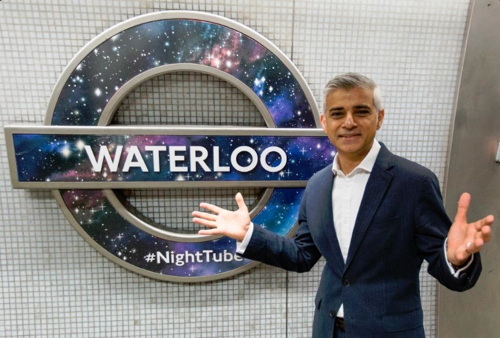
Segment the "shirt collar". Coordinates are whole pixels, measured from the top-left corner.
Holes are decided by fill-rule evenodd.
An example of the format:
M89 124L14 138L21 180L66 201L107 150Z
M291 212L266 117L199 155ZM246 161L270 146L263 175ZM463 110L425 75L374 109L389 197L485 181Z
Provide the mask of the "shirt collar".
M360 171L364 171L370 174L372 170L381 147L380 143L375 139L374 140L373 145L369 152L362 161L350 174L354 174ZM335 154L333 161L332 171L336 176L339 172L343 174L340 168L338 161L338 154Z

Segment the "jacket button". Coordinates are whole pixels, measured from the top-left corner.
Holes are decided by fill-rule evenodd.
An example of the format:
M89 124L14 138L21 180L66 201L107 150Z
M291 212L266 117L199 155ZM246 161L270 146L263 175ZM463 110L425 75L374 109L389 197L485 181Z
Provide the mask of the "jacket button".
M343 284L345 285L343 286L347 286L345 287L350 286L350 281L347 279L345 279Z
M331 310L329 313L329 315L331 318L335 318L336 314L335 311Z

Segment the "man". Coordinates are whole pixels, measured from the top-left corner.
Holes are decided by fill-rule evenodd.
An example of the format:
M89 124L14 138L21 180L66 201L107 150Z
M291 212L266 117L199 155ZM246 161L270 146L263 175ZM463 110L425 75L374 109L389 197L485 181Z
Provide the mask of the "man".
M245 257L290 270L300 272L309 271L322 255L326 262L316 297L313 330L313 337L424 337L423 320L419 290L419 273L423 259L429 263L428 272L451 290L463 291L473 287L479 277L481 269L479 250L491 237L492 214L474 223L467 224L466 215L470 201L468 193L461 196L453 225L445 212L437 178L430 170L393 154L374 138L384 119L384 111L379 89L371 79L357 73L347 73L334 78L325 86L324 109L320 117L323 129L337 150L333 163L315 174L309 181L301 203L298 218L299 227L294 238L286 239L252 224L242 194L235 195L239 210L232 212L204 202L200 206L212 213L193 211L193 221L209 228L198 232L205 235L224 235L238 240L237 252Z

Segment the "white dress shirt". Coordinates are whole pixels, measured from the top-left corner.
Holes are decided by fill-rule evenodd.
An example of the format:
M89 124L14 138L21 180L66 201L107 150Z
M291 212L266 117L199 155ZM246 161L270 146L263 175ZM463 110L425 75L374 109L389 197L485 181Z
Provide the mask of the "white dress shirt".
M335 176L332 192L332 206L335 230L340 246L344 262L346 262L354 226L364 192L367 183L381 147L378 142L374 140L373 146L367 155L360 164L347 175L341 170L337 155L335 155L332 170Z

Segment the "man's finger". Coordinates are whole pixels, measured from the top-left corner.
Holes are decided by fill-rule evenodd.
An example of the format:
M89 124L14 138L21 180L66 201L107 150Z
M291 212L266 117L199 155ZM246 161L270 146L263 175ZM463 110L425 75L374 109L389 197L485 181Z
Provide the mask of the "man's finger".
M473 254L474 252L474 239L471 239L466 242L464 250L466 253Z
M491 227L489 226L483 226L479 232L478 233L478 237L483 239L484 241L485 242L489 242L491 239Z
M219 234L217 229L206 229L204 230L199 230L198 233L200 235L217 235Z
M217 225L216 222L200 218L193 217L195 218L192 219L193 223L198 223L196 224L202 225L208 228L215 229L217 229Z
M202 208L210 211L214 213L219 214L223 209L215 205L203 202L201 203L200 204L200 208Z
M463 193L460 197L458 204L457 212L454 221L457 222L466 222L467 218L467 212L470 204L470 200L471 198L469 193Z
M235 195L235 199L239 209L243 209L247 210L248 209L244 201L242 194L239 192Z
M197 211L193 211L191 215L197 218L202 219L209 221L215 221L216 219L216 215L203 212Z
M478 231L482 231L484 229L487 231L491 231L491 225L493 224L494 218L492 215L489 215L485 217L484 218L473 223L474 228ZM486 228L490 228L489 229L485 229Z
M481 225L482 227L487 226L491 226L493 224L494 220L494 216L493 215L489 215L485 217L481 220Z

